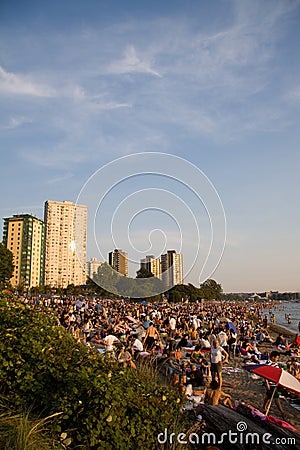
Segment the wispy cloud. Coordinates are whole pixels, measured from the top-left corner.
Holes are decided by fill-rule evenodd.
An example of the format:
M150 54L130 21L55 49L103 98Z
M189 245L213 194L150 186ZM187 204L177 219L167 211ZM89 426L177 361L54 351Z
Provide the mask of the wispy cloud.
M149 56L143 55L142 57L138 56L136 49L133 45L128 45L126 48L122 59L115 61L108 65L107 69L107 73L115 74L138 73L150 74L159 77L163 77L160 73L152 67L153 62Z
M288 100L294 100L299 101L300 99L300 87L299 85L295 87L294 88L289 90L286 96Z
M49 86L44 85L36 83L26 76L17 74L11 72L7 72L4 68L0 66L0 93L5 94L22 95L26 95L40 97L52 97L56 95L55 90Z
M262 14L259 2L244 2L234 2L229 20L217 26L202 28L192 28L189 19L144 19L138 23L133 20L105 30L90 29L88 33L81 32L75 37L71 35L52 36L59 54L60 67L53 64L37 74L23 75L0 70L0 92L14 92L55 97L53 102L45 101L42 113L33 117L34 125L43 138L52 135L46 142L47 151L39 146L18 150L22 156L34 164L49 167L60 165L76 164L93 159L101 153L106 155L123 154L143 150L168 150L178 146L179 138L206 139L220 143L228 142L255 131L283 129L288 123L288 112L282 108L282 95L276 93L270 83L273 72L284 73L284 68L273 64L276 54L276 46L284 29L281 19L291 10L291 6L275 3L270 6L264 5ZM31 99L26 104L19 117L26 117ZM11 127L18 126L17 120L10 123ZM291 94L297 99L297 89ZM135 74L149 75L136 78ZM101 53L98 47L101 40Z
M7 122L1 126L0 127L0 128L7 129L14 129L24 124L30 124L33 122L32 119L28 118L24 116L12 116Z
M75 175L72 173L66 173L52 178L50 179L48 179L47 184L58 184L63 182L73 177Z

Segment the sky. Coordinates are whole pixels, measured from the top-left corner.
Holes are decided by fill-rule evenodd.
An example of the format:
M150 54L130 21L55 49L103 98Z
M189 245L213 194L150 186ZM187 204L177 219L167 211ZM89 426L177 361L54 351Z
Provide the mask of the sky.
M68 0L34 1L2 0L0 4L0 78L1 218L27 212L43 219L43 205L46 200L84 200L89 209L87 256L102 259L115 247L121 248L136 262L148 253L157 256L168 248L183 252L185 281L197 285L209 276L222 284L224 292L300 291L299 234L300 152L300 1L163 0L141 1Z

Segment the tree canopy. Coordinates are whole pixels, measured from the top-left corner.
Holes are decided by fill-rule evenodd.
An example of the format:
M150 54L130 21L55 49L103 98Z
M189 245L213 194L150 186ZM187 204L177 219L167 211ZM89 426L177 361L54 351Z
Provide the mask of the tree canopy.
M217 300L221 299L222 295L222 289L221 285L214 280L209 279L200 285L200 289L196 287L190 283L186 285L176 285L165 294L170 302L179 302L187 300L193 302L203 299L210 300L216 299Z
M3 245L3 243L0 243L0 282L3 283L9 281L12 276L14 268L13 260L13 256L12 252Z
M221 299L223 290L222 289L221 284L217 283L214 279L209 279L200 285L200 290L202 291L203 297L207 299L208 300L217 299L217 300Z

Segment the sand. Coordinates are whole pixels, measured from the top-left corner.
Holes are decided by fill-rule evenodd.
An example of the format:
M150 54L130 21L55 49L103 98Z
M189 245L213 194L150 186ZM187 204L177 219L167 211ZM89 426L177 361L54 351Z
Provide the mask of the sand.
M243 359L239 356L231 359L228 363L224 365L223 384L223 390L231 395L234 400L242 401L251 405L262 411L262 407L265 395L265 389L263 385L263 379L259 377L258 379L253 379L253 375L247 371L242 369L242 371L237 373L226 373L227 367L241 368L244 363ZM289 404L285 398L280 398L281 403L286 415L286 421L291 424L300 431L300 412ZM268 328L269 333L272 338L276 338L279 332L283 333L285 337L293 340L295 336L294 332L290 334L287 330L276 325L271 325ZM269 414L281 418L281 415L273 401ZM260 351L271 351L277 349L271 344L259 345ZM281 362L287 362L291 357L281 354L279 360Z

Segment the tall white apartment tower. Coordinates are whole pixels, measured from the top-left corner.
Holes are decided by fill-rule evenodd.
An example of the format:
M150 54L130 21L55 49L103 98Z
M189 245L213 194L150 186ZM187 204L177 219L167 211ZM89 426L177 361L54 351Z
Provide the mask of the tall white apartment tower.
M168 287L171 287L179 284L183 284L183 269L182 254L177 254L175 250L169 250L165 255L161 255L162 277L163 280Z
M45 242L44 265L44 284L53 287L66 287L70 284L81 285L86 283L85 265L86 263L86 240L87 218L87 206L75 204L71 202L65 201L61 202L47 200L45 204L44 218L45 222Z

